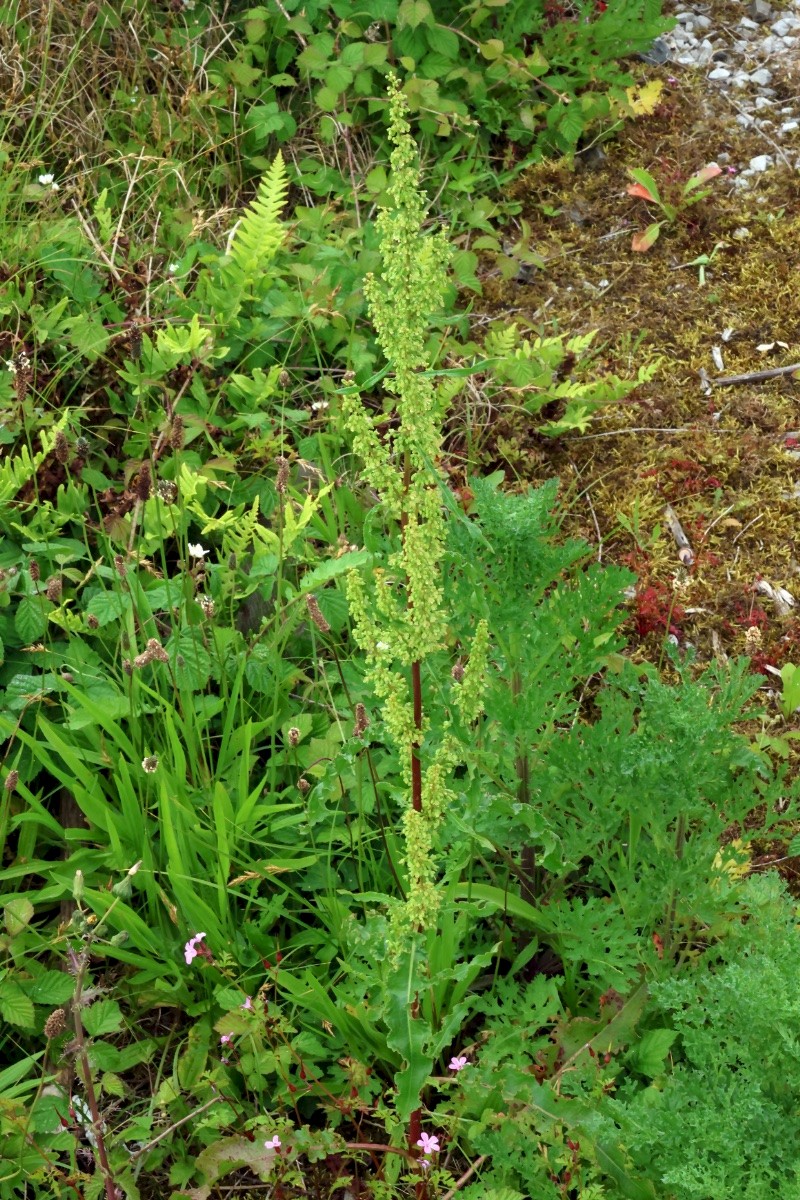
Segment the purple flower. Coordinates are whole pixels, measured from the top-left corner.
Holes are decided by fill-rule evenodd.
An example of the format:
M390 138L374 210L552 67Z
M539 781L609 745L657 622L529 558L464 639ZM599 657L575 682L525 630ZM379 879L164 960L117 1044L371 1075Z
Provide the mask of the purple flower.
M280 1137L276 1134L270 1140L266 1140L264 1144L266 1148L279 1149L282 1145Z
M248 994L243 1004L239 1007L246 1010L253 1010L254 1006L251 998Z
M187 965L191 964L194 959L198 956L197 944L206 937L206 932L201 932L194 935L187 942L184 949L185 957L185 961Z
M439 1143L438 1136L421 1132L420 1139L416 1142L416 1146L421 1148L425 1155L439 1152L441 1148Z
M220 1037L220 1044L224 1045L232 1042L232 1035L225 1034Z
M424 1157L419 1159L419 1165L424 1172L430 1168L431 1164L430 1160Z
M468 1065L468 1060L466 1056L453 1056L450 1061L449 1065L449 1069L454 1072L458 1072Z

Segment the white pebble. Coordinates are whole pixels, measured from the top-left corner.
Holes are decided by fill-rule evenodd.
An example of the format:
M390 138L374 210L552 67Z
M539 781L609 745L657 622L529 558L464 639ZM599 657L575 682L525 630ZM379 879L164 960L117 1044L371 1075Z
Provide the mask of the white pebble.
M772 162L771 155L763 154L751 158L749 162L749 169L753 172L757 172L758 173L766 171L768 167Z
M793 132L800 128L800 123L796 120L792 120L784 123L780 128L780 132L784 134Z
M758 24L754 21L746 17L742 17L739 22L739 28L747 30L754 31L758 29Z
M772 102L768 97L759 95L755 99L755 107L757 111L760 111L771 106Z
M708 78L711 80L718 80L720 81L729 79L731 76L731 71L727 68L719 66L710 72Z
M766 68L760 68L753 72L749 77L752 82L765 87L771 83L772 79L772 73Z

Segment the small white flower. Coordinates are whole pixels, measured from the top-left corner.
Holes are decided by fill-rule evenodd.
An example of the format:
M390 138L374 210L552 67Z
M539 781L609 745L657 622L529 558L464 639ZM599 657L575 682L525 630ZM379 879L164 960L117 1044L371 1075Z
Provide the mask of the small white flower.
M46 186L52 184L54 180L54 176L51 172L50 174L43 174L38 177L38 181L41 185Z
M329 406L329 402L326 400L321 400L312 402L311 407L312 411L317 412L326 410Z
M176 262L168 264L168 271L171 275L178 271L180 264Z
M52 191L56 192L60 190L60 185L54 182L50 185Z
M203 560L208 553L208 552L200 543L196 544L188 543L188 552L192 558Z
M390 648L388 643L384 641L378 641L376 644L376 649L381 652L387 652Z

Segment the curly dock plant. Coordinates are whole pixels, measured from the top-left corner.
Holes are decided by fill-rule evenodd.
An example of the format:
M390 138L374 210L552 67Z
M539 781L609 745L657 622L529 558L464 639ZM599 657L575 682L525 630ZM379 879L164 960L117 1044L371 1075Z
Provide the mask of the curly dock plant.
M347 585L356 641L365 654L369 681L381 704L386 734L398 749L405 804L403 819L408 890L407 902L394 913L396 931L429 928L437 909L435 843L445 807L454 799L447 782L458 759L457 742L446 713L455 709L465 722L479 716L488 637L485 625L478 626L468 666L450 678L450 697L439 679L437 693L443 703L443 719L432 724L424 708L422 666L445 647L447 622L443 602L442 567L446 530L441 477L436 465L442 439L442 421L449 398L446 387L436 388L429 345L431 315L442 305L451 250L444 232L423 233L426 205L419 189L416 148L405 116L407 107L396 78L390 80L391 181L388 189L389 203L377 218L383 267L379 276L369 276L365 285L370 314L389 369L385 388L394 399L390 432L380 436L373 417L362 405L356 388L345 392L343 410L355 452L363 462L363 477L379 496L393 547L368 577L352 572Z

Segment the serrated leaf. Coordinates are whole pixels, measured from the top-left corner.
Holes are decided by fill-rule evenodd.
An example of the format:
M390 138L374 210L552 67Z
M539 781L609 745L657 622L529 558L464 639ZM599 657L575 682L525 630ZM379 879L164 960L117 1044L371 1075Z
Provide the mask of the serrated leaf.
M664 86L663 81L655 79L642 86L634 86L626 88L626 94L630 110L635 115L640 116L652 114L660 101Z
M677 1031L665 1028L649 1030L642 1038L635 1050L633 1057L633 1066L641 1074L649 1078L654 1078L663 1073L666 1057L677 1036Z
M257 1136L253 1142L241 1135L235 1135L218 1139L198 1155L195 1164L205 1177L206 1182L201 1186L183 1189L181 1193L191 1200L207 1200L215 1183L225 1175L246 1166L264 1182L270 1180L278 1150L265 1145L266 1138Z
M27 645L40 640L43 636L47 627L46 603L39 597L24 596L20 600L15 614L14 623L16 632L23 643Z
M372 558L368 550L363 549L346 553L337 558L326 561L304 575L299 588L302 595L317 588L321 585L349 571L362 566Z
M89 600L86 609L87 616L93 616L97 621L99 626L102 627L123 616L131 607L131 597L129 593L109 591L104 591L96 594Z
M24 989L29 998L36 1003L58 1006L67 1002L73 994L74 982L72 978L64 972L53 969L44 972L24 984Z
M34 1024L34 1006L31 1000L13 980L5 979L0 984L0 1017L10 1024L25 1028L31 1028Z
M120 1030L123 1018L122 1013L118 1003L114 1000L109 999L98 1001L82 1011L81 1018L84 1027L91 1037L99 1037Z
M34 915L34 908L31 902L25 897L18 897L8 901L3 910L5 928L9 935L13 937L18 935L28 926Z

